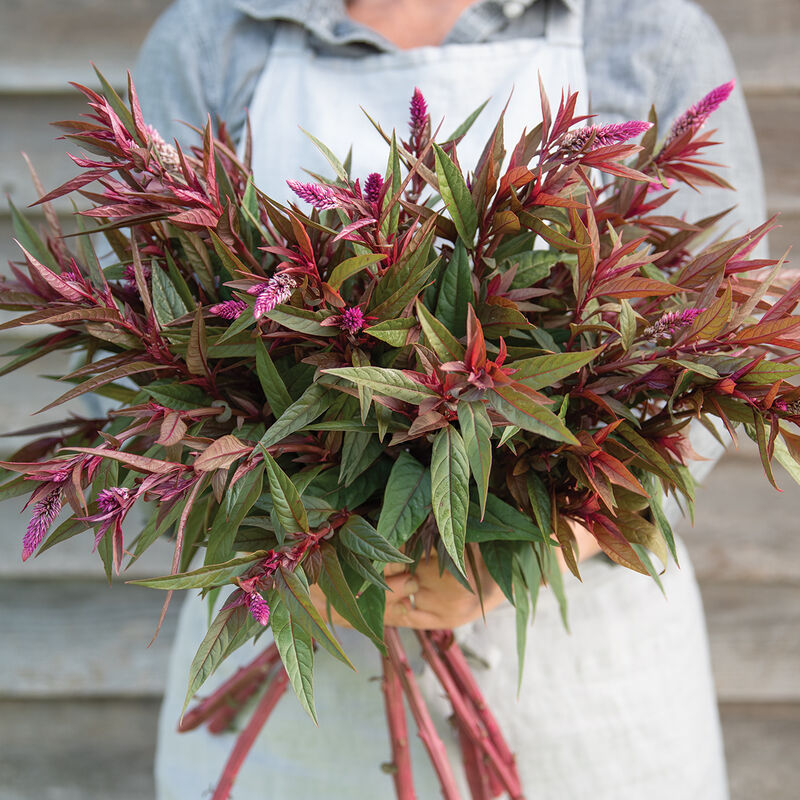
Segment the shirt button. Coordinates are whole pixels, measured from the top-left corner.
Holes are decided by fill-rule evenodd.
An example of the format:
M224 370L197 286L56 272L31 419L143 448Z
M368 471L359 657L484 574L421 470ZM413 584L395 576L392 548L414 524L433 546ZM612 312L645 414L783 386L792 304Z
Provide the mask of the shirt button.
M518 19L525 11L526 7L525 3L520 0L509 0L503 4L502 10L506 18L511 19Z

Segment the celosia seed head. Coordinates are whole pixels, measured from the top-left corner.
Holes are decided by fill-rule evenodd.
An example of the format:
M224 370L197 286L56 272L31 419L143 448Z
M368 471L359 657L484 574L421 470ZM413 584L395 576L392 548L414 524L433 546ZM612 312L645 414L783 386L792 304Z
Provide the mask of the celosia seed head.
M365 200L374 203L378 201L383 187L383 177L378 173L373 171L367 178L364 184L364 188L363 192Z
M294 180L287 180L288 185L296 195L316 208L321 210L333 208L339 206L339 201L334 190L330 187L319 184L309 183L304 183Z
M210 307L209 312L214 315L229 320L233 320L238 318L247 308L247 303L240 300L228 300Z
M269 606L259 592L253 592L248 595L247 604L251 615L260 625L265 626L268 624L270 616L270 610Z
M28 525L23 541L23 548L22 557L23 561L27 560L35 551L41 543L50 526L60 512L62 505L61 497L62 491L60 487L56 487L40 501L36 503L31 520Z

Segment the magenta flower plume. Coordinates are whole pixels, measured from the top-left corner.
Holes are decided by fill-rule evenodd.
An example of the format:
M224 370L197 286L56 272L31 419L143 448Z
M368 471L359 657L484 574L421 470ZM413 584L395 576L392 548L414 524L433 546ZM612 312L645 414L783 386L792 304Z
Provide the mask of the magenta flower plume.
M119 487L113 487L111 488L102 490L98 495L97 500L98 509L104 514L112 514L126 507L130 501L130 489Z
M735 86L735 81L734 80L719 86L714 89L680 116L673 124L666 141L667 144L682 136L689 131L695 132L703 126L711 114L724 102L728 99Z
M589 144L589 152L598 148L621 143L637 137L652 127L652 123L641 121L629 121L622 123L617 123L600 126L596 125L583 127L569 132L562 137L560 148L561 152L576 154L581 153Z
M362 310L358 307L351 307L345 309L339 317L338 326L343 330L352 335L357 333L364 327L364 315Z
M247 308L247 303L240 300L228 300L210 307L209 312L213 315L229 320L237 319Z
M60 487L56 487L40 501L35 504L32 517L27 527L23 542L22 561L27 560L39 546L51 525L60 512L62 505L61 495L62 491Z
M678 312L668 312L662 315L655 323L644 330L643 334L645 337L654 339L661 336L670 335L679 329L684 328L691 324L697 316L705 310L705 308L688 308Z
M265 626L268 624L270 616L270 610L269 606L260 593L255 591L248 594L247 604L251 615L260 625Z
M304 183L294 180L287 180L288 185L296 195L316 208L321 210L333 208L339 206L339 201L334 190L330 187L319 184L309 183Z
M367 178L364 185L364 198L369 202L375 203L379 199L383 186L383 177L378 173L373 171Z
M254 318L258 320L277 306L288 301L292 291L297 285L296 280L286 273L277 273L265 284L261 284L254 308Z
M123 269L123 278L127 283L129 288L134 289L136 288L136 282L135 269L133 264L127 264ZM151 278L151 267L147 264L142 264L142 274L147 281Z
M410 121L409 125L412 139L416 139L421 135L424 130L428 120L428 110L427 103L419 88L415 87L413 95L410 104Z

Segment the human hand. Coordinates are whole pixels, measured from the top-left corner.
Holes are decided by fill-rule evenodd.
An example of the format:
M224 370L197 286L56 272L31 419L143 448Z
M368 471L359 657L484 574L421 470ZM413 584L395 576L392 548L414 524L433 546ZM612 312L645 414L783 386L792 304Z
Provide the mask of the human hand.
M386 567L384 577L391 591L387 592L384 621L386 626L422 629L449 629L461 626L481 617L483 613L500 605L504 599L502 592L491 578L481 559L477 546L474 551L479 572L480 584L483 595L483 610L477 590L477 584L470 566L467 571L474 592L470 592L447 571L440 575L438 561L435 556L418 564L413 575L404 564L391 564ZM325 595L316 584L311 589L311 600L324 617L327 613ZM350 627L349 623L331 608L331 619L334 624Z

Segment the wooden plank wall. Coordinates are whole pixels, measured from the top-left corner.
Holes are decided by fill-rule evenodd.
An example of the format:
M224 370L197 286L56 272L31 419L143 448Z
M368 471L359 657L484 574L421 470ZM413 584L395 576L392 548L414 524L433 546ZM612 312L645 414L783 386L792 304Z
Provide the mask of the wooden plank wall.
M17 502L0 504L0 796L0 800L37 797L125 800L153 796L151 769L157 709L174 621L171 613L157 645L146 651L160 599L154 592L118 585L110 590L101 579L99 563L81 538L21 568L18 545L24 525ZM800 490L781 474L782 496L767 486L752 447L728 454L713 472L701 494L696 526L683 530L699 575L708 617L713 660L727 748L733 800L794 800L800 781L800 762L795 758L800 742ZM118 81L166 0L3 0L0 12L0 189L21 206L34 199L19 150L28 151L48 186L73 174L47 122L72 116L82 106L65 81L94 82L88 59ZM783 228L770 239L775 255L800 239L800 160L791 157L800 127L800 2L796 0L700 0L727 36L745 88L764 162L771 211L783 211ZM37 374L54 370L55 365L45 365L0 383L0 415L3 431L21 426L47 388ZM8 212L0 208L0 270L13 253ZM167 544L136 566L136 575L152 574L166 561ZM16 440L4 440L0 452L8 452Z

